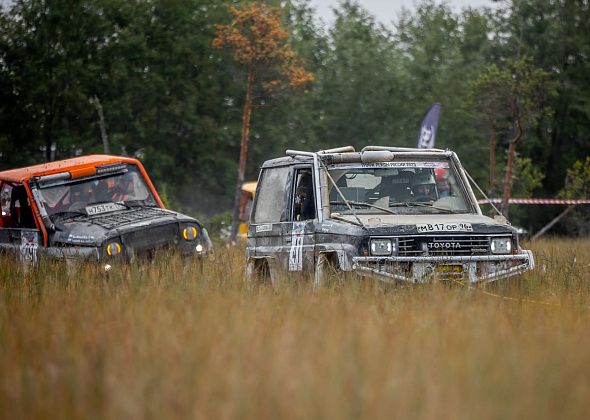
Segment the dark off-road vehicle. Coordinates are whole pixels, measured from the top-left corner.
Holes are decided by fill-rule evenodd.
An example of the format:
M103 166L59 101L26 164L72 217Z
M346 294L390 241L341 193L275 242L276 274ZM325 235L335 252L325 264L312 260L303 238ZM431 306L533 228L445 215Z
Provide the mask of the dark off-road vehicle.
M211 250L211 242L205 228L195 219L166 209L141 163L135 159L103 155L92 155L0 172L0 197L2 214L0 220L0 250L18 255L23 260L36 261L40 255L62 259L81 259L108 262L133 260L139 257L151 257L158 249L175 249L187 256L202 256Z
M251 278L267 275L274 282L279 272L314 272L316 282L320 284L327 274L335 271L352 272L389 281L423 282L433 277L472 282L487 282L515 275L535 267L531 251L521 249L516 231L502 217L490 218L482 214L464 171L455 153L447 150L382 147L366 147L359 153L352 146L318 152L286 151L287 156L265 162L261 170L248 232L246 275Z

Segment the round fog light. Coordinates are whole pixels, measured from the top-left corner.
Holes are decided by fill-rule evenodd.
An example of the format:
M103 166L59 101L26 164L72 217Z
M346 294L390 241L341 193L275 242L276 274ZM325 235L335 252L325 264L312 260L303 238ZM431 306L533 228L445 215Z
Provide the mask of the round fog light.
M194 240L197 237L198 233L197 228L193 226L189 226L191 227L184 228L182 234L184 239L188 241Z
M195 249L196 249L196 251L200 253L201 252L203 251L203 246L200 244L198 244Z
M110 256L115 256L121 253L121 246L119 243L115 242L108 244L106 248L107 254Z

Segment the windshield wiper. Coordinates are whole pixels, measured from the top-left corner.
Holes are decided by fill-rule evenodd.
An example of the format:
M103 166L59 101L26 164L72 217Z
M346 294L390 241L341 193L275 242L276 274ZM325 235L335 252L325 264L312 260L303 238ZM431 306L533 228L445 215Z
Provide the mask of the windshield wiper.
M123 203L129 207L160 207L154 202L146 202L146 200L130 200Z
M390 209L372 204L370 203L353 201L349 201L347 200L346 202L340 201L331 201L330 204L343 204L345 205L347 203L352 206L357 206L374 208L395 215L400 214Z
M56 217L60 218L64 218L64 219L73 217L78 216L87 216L87 213L85 212L74 210L67 210L55 213L54 213L50 216L51 218Z
M333 212L330 216L331 219L333 219L345 222L352 224L356 226L362 227L366 227L362 224L352 220L347 219L338 215L334 213Z
M119 201L102 201L94 204L104 204L113 203L122 206L126 209L130 209L132 206L125 201L121 200Z
M457 212L453 210L446 208L439 207L432 204L430 204L422 202L400 202L402 203L398 203L390 204L390 206L399 207L424 207L433 209L441 211L447 213L452 214L456 214Z

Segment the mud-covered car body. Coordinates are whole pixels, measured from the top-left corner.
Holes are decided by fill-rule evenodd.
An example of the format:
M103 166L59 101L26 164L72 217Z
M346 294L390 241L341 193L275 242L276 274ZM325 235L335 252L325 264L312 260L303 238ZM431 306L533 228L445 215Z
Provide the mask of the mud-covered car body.
M187 256L202 256L211 250L211 242L205 228L194 218L166 209L141 163L137 159L104 155L91 155L0 172L0 196L2 215L0 219L0 250L18 255L23 260L35 261L41 256L63 259L77 259L99 261L130 261L138 258L151 256L159 249L175 249Z
M375 277L387 281L423 282L433 277L465 280L473 283L491 281L521 273L534 267L532 252L520 248L516 231L502 217L492 218L483 215L456 154L448 150L375 147L367 147L356 153L351 146L314 153L287 150L287 156L265 162L261 170L248 232L248 241L246 253L248 277L270 272L271 279L276 279L279 272L302 272L315 273L316 281L321 281L328 268Z

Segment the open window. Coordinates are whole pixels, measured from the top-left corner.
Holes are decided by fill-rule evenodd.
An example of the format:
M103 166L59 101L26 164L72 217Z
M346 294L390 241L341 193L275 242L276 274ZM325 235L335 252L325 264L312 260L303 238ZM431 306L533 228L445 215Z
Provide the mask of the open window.
M12 185L7 183L3 183L0 188L0 208L1 214L0 223L0 227L7 227L11 225L10 204L12 193Z
M36 227L32 210L24 185L20 184L14 185L5 182L0 190L0 204L2 215L2 227L7 228L34 229Z
M293 209L292 220L297 221L310 220L316 218L316 209L312 169L310 167L297 169L295 173L295 191L292 208Z

